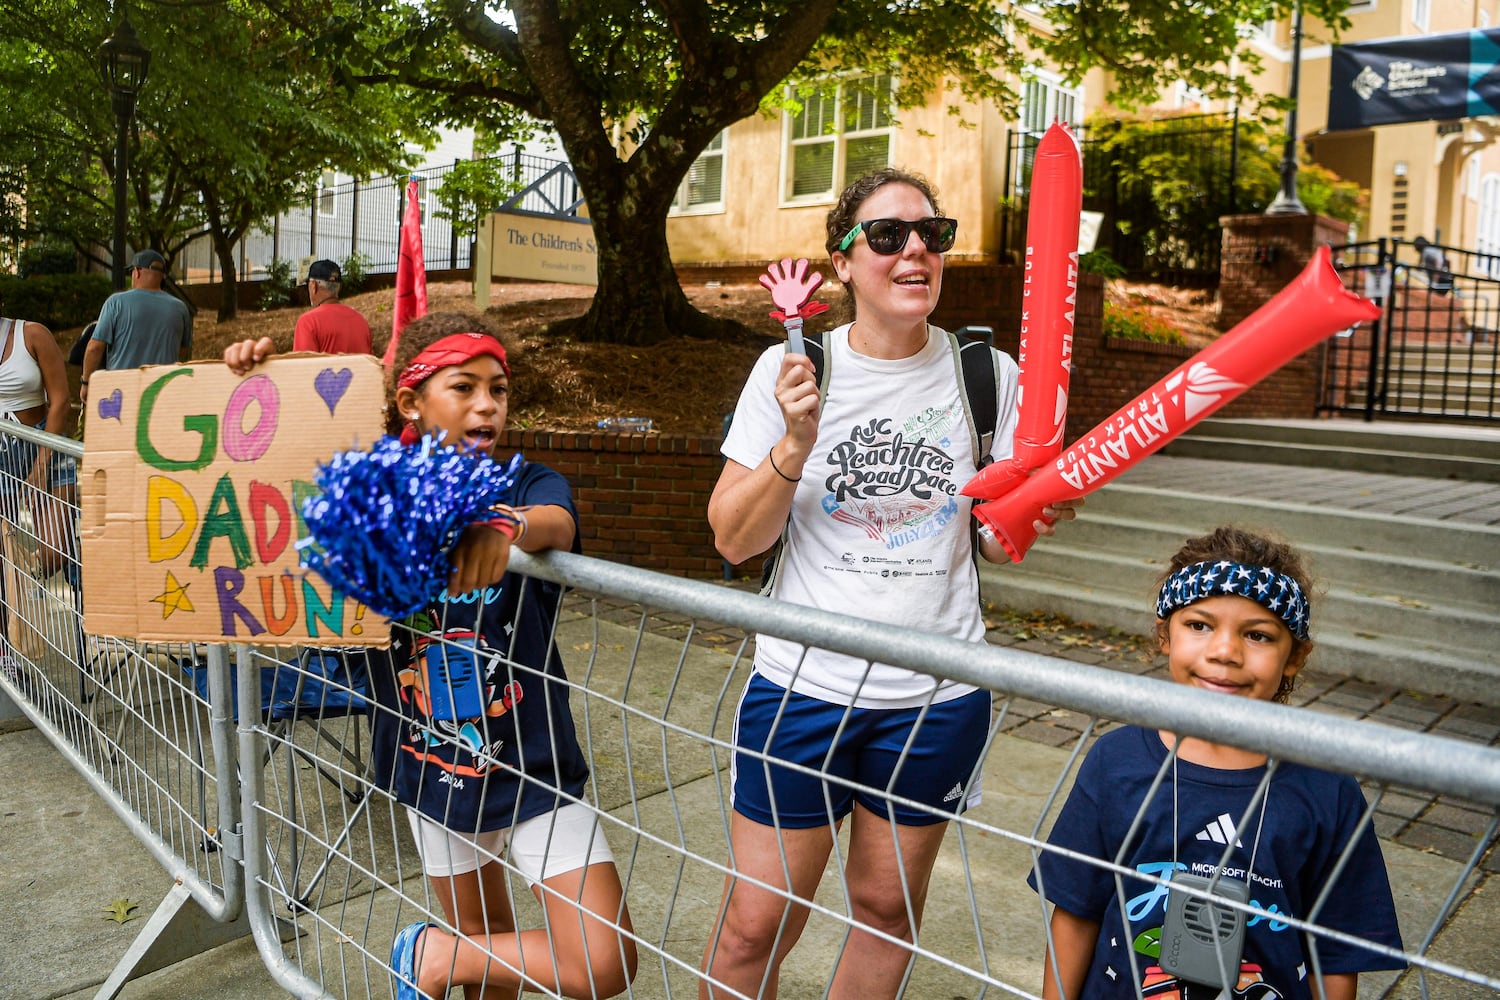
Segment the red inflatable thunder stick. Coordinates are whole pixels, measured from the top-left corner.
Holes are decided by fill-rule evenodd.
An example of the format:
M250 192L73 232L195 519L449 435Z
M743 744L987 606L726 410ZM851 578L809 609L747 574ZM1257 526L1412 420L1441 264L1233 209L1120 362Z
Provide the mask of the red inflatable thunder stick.
M1056 457L1062 448L1069 385L1078 281L1078 242L1082 195L1082 162L1077 142L1064 124L1053 122L1036 148L1027 227L1024 285L1019 346L1019 410L1012 457L989 467L987 484L1021 479Z
M1012 560L1020 561L1038 536L1032 522L1041 518L1044 505L1084 497L1157 450L1287 362L1331 334L1380 315L1378 306L1345 289L1325 245L1295 280L1254 313L1072 444L1058 459L1021 482L992 466L973 477L961 492L987 502L974 506L982 528L999 538Z

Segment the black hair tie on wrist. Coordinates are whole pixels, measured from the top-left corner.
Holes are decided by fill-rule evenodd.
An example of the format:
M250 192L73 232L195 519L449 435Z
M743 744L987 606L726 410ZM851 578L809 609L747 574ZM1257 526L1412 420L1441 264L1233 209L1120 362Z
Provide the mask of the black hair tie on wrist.
M780 477L789 482L795 483L800 481L801 476L794 478L789 476L780 470L774 459L774 448L768 454L768 458L773 469Z

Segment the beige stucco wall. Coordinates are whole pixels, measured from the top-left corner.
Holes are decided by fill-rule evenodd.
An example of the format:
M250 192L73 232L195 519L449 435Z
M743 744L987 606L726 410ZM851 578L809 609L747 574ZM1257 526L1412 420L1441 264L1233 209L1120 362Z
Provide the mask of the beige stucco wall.
M825 220L835 198L790 201L782 197L787 169L782 116L757 115L731 126L725 140L724 211L675 215L668 220L668 240L673 260L679 264L736 261L759 261L786 256L825 260ZM960 258L994 258L997 241L997 219L1005 168L1006 126L997 107L964 102L962 116L950 115L940 102L900 112L900 127L893 136L891 163L923 175L936 187L942 211L960 222L953 256Z

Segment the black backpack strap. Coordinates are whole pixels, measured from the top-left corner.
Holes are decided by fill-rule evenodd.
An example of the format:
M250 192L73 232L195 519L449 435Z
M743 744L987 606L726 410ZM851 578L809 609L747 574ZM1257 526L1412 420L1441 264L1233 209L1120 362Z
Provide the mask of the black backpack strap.
M987 328L965 328L949 336L959 380L977 469L990 464L989 454L992 448L999 414L997 408L998 375L997 358L989 343Z
M803 333L804 349L813 365L815 379L818 389L820 403L826 398L831 366L828 362L828 352L824 332ZM790 515L777 542L770 551L763 564L761 596L769 596L779 574L781 558L788 540L790 521Z
M820 402L826 398L830 369L827 359L828 355L825 339L826 334L822 332L816 333L804 333L803 338L805 350L813 365L815 378L818 388Z

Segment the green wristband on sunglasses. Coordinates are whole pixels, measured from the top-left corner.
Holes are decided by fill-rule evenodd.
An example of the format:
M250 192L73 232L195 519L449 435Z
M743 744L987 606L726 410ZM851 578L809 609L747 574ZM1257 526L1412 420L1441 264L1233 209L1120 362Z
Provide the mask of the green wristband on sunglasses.
M865 220L854 225L838 244L839 251L848 251L861 231L865 233L868 246L878 255L892 255L900 253L906 245L911 232L915 230L927 250L932 253L945 253L955 244L957 221L951 218L933 217L914 221L891 218Z

